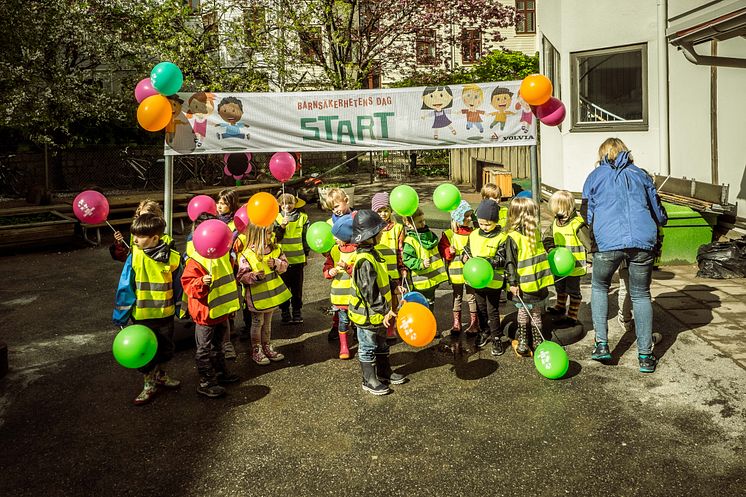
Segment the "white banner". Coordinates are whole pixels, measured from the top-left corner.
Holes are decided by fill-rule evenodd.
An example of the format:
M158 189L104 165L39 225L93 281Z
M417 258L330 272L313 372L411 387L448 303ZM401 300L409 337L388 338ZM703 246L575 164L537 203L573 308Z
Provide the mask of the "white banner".
M526 145L536 145L536 121L529 106L518 95L520 81L415 88L283 93L181 93L170 97L175 117L166 128L165 154L169 155L192 154L219 154L239 152L288 152L442 149Z

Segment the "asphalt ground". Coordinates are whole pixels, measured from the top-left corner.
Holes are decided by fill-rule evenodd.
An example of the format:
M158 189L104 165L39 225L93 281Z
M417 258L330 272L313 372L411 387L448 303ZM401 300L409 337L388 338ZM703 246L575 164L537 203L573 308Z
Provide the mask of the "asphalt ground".
M592 333L566 348L572 364L566 378L554 381L539 376L530 359L519 359L510 351L496 358L465 343L457 355L435 344L418 350L399 342L392 350L393 367L410 378L389 396L375 397L361 390L358 360L337 360L337 344L328 342L328 284L321 276L322 257L312 257L307 268L303 326L282 326L275 315L272 339L287 360L268 366L256 366L247 355L247 343L236 340L240 354L232 369L243 377L222 399L207 399L196 394L197 377L188 329L179 325L180 349L167 369L184 383L179 391L162 393L151 404L138 408L131 403L142 386L141 376L116 364L110 348L118 329L110 323L111 307L121 264L110 259L107 247L76 247L7 256L0 260L0 339L8 343L11 371L0 382L0 496L133 495L230 496L305 495L479 496L634 495L740 495L744 491L746 464L743 456L746 373L727 353L656 307L655 329L664 335L655 352L662 357L656 374L639 374L634 337L610 319L610 336L615 358L609 366L591 361ZM450 294L445 288L437 293L436 315L440 329L450 328ZM579 315L587 330L592 328L586 299ZM673 284L668 273L658 272L655 283ZM698 330L718 331L722 323L701 324ZM583 283L583 294L589 299L589 283ZM513 312L507 303L501 315Z

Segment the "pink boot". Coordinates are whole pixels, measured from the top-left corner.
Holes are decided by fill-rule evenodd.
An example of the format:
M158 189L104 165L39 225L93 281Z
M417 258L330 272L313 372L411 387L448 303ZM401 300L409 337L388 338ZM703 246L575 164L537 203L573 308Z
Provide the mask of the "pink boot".
M347 341L347 332L339 332L339 340L340 344L339 359L345 360L350 358L350 354Z

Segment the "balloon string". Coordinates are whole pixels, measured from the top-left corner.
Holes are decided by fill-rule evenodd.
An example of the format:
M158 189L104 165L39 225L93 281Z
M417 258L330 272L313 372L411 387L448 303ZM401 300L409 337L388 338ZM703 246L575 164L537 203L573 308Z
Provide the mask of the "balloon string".
M212 278L212 259L208 259L208 273ZM212 284L212 280L210 284L209 286L213 285Z
M538 330L543 329L537 325L529 308L526 307L526 305L521 298L519 294L514 294L526 310L529 317L533 326ZM560 344L564 348L565 346L555 333L552 328L551 333L552 335L559 345Z
M110 224L108 220L105 220L106 224L111 228L113 232L114 232L118 231ZM129 250L130 246L123 240L122 241L122 242Z

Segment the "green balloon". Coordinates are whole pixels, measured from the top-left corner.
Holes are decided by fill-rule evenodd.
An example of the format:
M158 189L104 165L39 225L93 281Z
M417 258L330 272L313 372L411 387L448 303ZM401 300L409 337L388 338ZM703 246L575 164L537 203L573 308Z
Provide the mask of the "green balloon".
M410 185L400 185L393 189L390 195L390 205L395 212L401 216L412 216L417 209L419 204L419 198L417 193Z
M157 339L153 331L148 327L141 325L131 325L121 330L114 339L112 349L114 356L118 363L127 368L139 368L144 366L150 362L155 356L158 346Z
M464 278L467 284L473 288L478 289L485 288L493 279L494 275L494 271L491 265L486 259L479 257L472 257L464 264L463 271Z
M545 377L551 379L560 379L566 374L569 368L569 360L566 352L559 344L549 341L544 341L534 350L534 360L535 366L539 373Z
M443 211L449 212L457 208L461 201L461 194L457 187L452 184L446 183L436 187L433 196L433 200L436 207Z
M334 238L332 234L332 227L327 222L321 221L317 221L312 224L307 231L306 238L309 248L315 252L322 254L329 252L335 244Z
M150 77L153 86L161 95L168 96L175 94L181 89L183 82L183 74L177 65L171 62L161 62L152 69Z
M571 274L575 267L575 258L570 250L565 247L557 247L549 251L548 260L552 274L558 277L563 277Z

